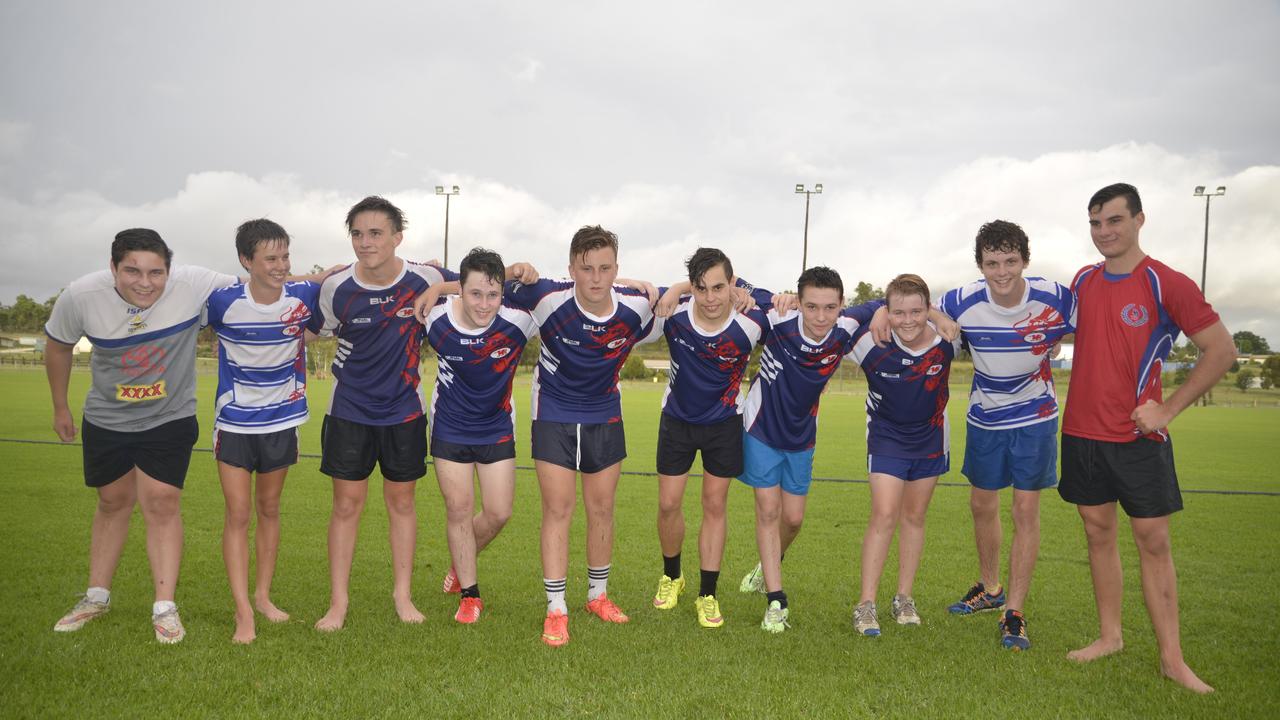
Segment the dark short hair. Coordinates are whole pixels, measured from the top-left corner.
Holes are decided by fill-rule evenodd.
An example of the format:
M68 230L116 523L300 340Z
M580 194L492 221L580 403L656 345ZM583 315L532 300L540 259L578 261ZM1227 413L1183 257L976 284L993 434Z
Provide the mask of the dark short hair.
M258 248L264 244L282 242L287 248L290 243L290 237L283 227L273 221L263 218L247 220L237 228L235 239L236 248L239 255L253 260Z
M707 272L718 265L722 266L727 279L734 276L731 260L719 249L703 247L696 250L686 261L689 282L695 287L699 285Z
M983 262L983 252L1018 252L1025 263L1030 261L1029 242L1027 235L1019 225L1003 220L995 220L982 225L975 238L975 260L980 268Z
M141 228L125 229L117 233L111 247L111 264L117 267L128 253L138 251L155 253L164 259L166 270L170 268L173 253L158 233L151 229Z
M384 213L391 222L395 232L402 232L407 224L403 211L382 196L371 195L356 203L349 211L346 218L346 227L350 233L354 220L359 214L369 211L376 211Z
M570 247L570 262L589 251L608 247L614 251L616 257L618 250L618 238L616 234L603 228L598 225L593 226L583 226L573 236Z
M797 282L797 290L798 296L802 297L805 289L811 287L816 289L821 288L831 288L837 290L841 298L843 298L843 284L840 275L834 270L825 266L814 266L803 271Z
M485 277L500 285L505 282L505 267L502 257L496 252L478 247L470 250L460 263L459 270L459 283L464 285L470 273L476 272L483 273Z
M892 294L897 294L901 296L922 295L926 307L930 306L930 291L926 283L920 276L913 274L901 274L894 278L885 288L886 307Z
M1090 198L1087 209L1091 212L1117 197L1124 197L1131 216L1142 212L1142 203L1137 189L1132 185L1125 183L1117 183L1105 187L1099 190Z

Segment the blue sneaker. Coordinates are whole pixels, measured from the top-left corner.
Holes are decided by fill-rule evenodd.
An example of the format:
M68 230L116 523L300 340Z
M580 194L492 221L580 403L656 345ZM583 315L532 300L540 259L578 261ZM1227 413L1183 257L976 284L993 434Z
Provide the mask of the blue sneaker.
M1025 619L1020 611L1012 610L1006 610L999 624L1002 635L1002 647L1015 651L1027 650L1031 646L1027 636Z
M967 592L961 600L948 607L948 611L952 614L967 615L990 610L995 610L1005 605L1006 599L1004 589L1000 588L998 593L993 595L987 592L982 582L978 582Z

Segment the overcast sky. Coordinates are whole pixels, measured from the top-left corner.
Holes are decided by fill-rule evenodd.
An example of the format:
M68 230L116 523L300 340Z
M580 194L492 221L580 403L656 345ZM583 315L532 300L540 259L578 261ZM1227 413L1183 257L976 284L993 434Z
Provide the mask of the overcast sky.
M882 285L899 272L919 272L937 291L975 278L971 241L980 223L999 217L1021 223L1032 238L1032 272L1063 282L1097 257L1089 240L1085 203L1095 189L1118 180L1138 185L1147 208L1143 249L1199 281L1205 201L1191 196L1195 185L1228 186L1213 205L1207 293L1232 330L1252 329L1280 348L1280 6L1272 2L1005 3L529 3L77 3L12 0L0 8L0 303L25 293L43 301L80 274L107 266L110 238L125 227L154 227L174 246L178 260L236 273L233 228L247 217L273 217L293 234L295 269L345 262L352 256L342 223L347 207L366 194L384 194L409 212L403 256L426 260L443 254L444 201L432 191L437 183L462 186L451 206L450 263L477 244L535 263L547 275L564 275L568 239L579 225L600 223L620 234L622 274L666 283L682 274L682 260L701 244L724 248L743 277L772 288L792 286L800 270L804 201L793 185L824 183L810 211L809 260L838 268L851 288L859 279Z

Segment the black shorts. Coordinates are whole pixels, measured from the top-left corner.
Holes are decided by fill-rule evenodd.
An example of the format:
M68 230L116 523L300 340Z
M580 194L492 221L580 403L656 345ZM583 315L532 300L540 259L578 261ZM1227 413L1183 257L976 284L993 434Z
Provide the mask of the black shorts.
M1058 492L1063 499L1073 504L1091 506L1117 501L1130 517L1151 518L1167 516L1184 508L1177 480L1171 441L1159 442L1141 437L1131 442L1110 442L1088 439L1064 434L1062 438L1062 469Z
M622 461L626 456L626 448L623 422L588 424L560 423L535 419L532 424L532 454L534 459L548 462L585 473L595 473Z
M267 473L286 468L296 463L298 459L298 431L296 427L273 432L257 434L239 433L220 429L215 432L214 455L217 460L226 464L252 472Z
M515 442L509 440L505 442L490 444L461 444L449 442L433 436L431 440L431 454L433 458L464 464L488 464L516 458Z
M322 458L320 472L336 479L358 481L368 479L377 464L386 480L396 482L415 481L426 475L427 437L427 419L423 415L409 422L388 426L370 425L325 415L321 431Z
M96 426L85 419L82 423L82 444L85 484L90 487L103 487L119 479L136 467L148 476L179 489L183 488L193 447L199 436L199 426L196 417L190 416L169 422L148 430L133 432L114 431Z
M706 473L724 478L735 478L743 473L743 416L735 414L731 418L712 424L692 424L663 413L660 420L657 448L657 472L662 475L676 476L688 473L697 452L701 450L703 468Z

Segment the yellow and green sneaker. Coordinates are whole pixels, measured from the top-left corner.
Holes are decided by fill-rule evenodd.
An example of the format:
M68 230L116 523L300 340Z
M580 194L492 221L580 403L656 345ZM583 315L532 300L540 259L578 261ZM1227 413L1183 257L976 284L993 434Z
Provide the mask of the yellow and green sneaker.
M701 627L714 629L722 626L724 622L717 599L712 595L698 596L695 601L695 605L698 621Z
M685 587L685 581L682 575L674 580L664 574L659 581L657 592L653 600L654 607L661 610L667 610L674 609L678 603L678 597Z

